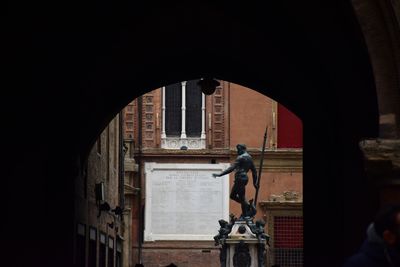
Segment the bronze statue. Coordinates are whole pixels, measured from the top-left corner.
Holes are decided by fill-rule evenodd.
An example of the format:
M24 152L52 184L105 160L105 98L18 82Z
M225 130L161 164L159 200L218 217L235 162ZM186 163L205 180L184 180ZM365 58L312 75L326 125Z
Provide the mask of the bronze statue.
M257 177L257 172L255 167L251 156L247 153L245 144L239 144L236 146L238 155L235 161L230 167L223 171L219 174L213 174L214 178L222 176L230 173L235 170L235 177L234 184L231 190L230 198L235 201L241 204L242 213L240 218L251 217L255 215L255 208L253 204L253 201L247 202L245 196L245 188L248 182L248 178L247 173L250 170L252 174L254 188L255 187L257 191L259 187Z
M215 246L219 245L221 240L222 239L226 239L231 231L233 224L229 223L226 221L222 219L218 221L220 226L220 231L219 229L218 235L214 236Z

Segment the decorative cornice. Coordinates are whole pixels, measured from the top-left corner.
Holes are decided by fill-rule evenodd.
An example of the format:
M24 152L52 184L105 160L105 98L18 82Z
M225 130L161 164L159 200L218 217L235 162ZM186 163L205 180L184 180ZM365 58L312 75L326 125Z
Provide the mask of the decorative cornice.
M215 157L223 157L228 159L230 158L230 154L229 150L216 150L204 149L192 150L168 149L152 148L150 149L143 149L141 154L138 153L138 151L135 151L134 157L138 158L141 157L143 158L152 157L203 157L201 158L208 157L212 158Z
M167 137L165 138L161 138L161 148L166 149L180 149L181 147L186 146L188 150L194 149L198 150L201 149L205 149L206 147L206 142L205 138L195 137L189 137L185 138L177 137Z
M135 156L138 161L139 157L143 159L148 158L191 158L195 157L204 159L205 158L222 158L229 162L233 161L237 157L236 150L224 149L217 150L217 149L182 150L176 150L168 149L168 150L157 148L150 148L146 149L143 149L141 155L135 150ZM278 149L274 150L269 150L265 151L263 168L267 171L279 172L283 171L298 172L302 172L303 166L303 156L302 149ZM261 150L248 149L257 166L261 154Z
M260 201L259 204L263 209L272 210L298 210L298 209L303 207L303 202L286 201L282 202L268 201Z
M295 172L302 172L303 168L303 153L302 149L275 149L273 150L269 150L265 151L264 158L263 168L267 171L278 172L286 171ZM254 160L256 165L258 165L261 154L261 150L253 150L249 149L249 153L250 153Z

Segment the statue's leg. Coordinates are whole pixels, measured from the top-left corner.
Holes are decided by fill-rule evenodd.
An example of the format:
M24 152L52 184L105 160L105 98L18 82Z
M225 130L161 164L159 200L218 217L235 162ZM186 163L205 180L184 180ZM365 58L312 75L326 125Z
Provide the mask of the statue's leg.
M238 182L238 196L241 206L242 212L242 216L246 216L248 207L248 204L245 198L245 187L247 183L247 180L241 180L239 184Z
M239 184L235 181L233 186L231 190L230 198L235 201L239 203L241 203L241 199L239 197L239 193L238 195L239 189Z

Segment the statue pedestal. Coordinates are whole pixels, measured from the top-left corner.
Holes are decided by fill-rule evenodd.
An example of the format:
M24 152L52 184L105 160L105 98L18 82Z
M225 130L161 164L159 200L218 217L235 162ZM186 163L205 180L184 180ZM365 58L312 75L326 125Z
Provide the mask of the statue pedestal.
M264 233L264 229L265 223L262 221L257 221L255 224L251 218L247 220L235 220L228 223L222 220L219 221L221 228L219 231L219 235L215 236L216 245L221 245L220 252L220 257L221 267L265 267L265 251L266 245L270 237Z

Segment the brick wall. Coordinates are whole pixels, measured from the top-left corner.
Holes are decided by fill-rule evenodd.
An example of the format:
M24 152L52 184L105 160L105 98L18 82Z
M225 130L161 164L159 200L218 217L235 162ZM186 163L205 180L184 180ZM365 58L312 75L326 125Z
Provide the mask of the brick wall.
M113 210L119 203L119 190L118 192L119 181L118 177L119 173L119 164L118 166L119 154L118 146L119 142L119 130L118 117L117 115L103 131L92 148L85 164L84 170L79 178L75 183L75 204L76 210L75 219L75 223L84 225L88 234L89 232L89 227L95 228L97 235L97 242L99 242L99 232L106 234L106 241L110 236L116 243L117 235L123 235L120 220L114 213L103 211L98 218L98 203L96 203L95 184L102 182L104 183L104 194L105 200ZM88 235L86 235L86 247L88 244ZM97 244L97 258L99 254L99 247ZM110 255L106 253L107 257L115 257L115 255ZM112 222L114 227L109 227Z

